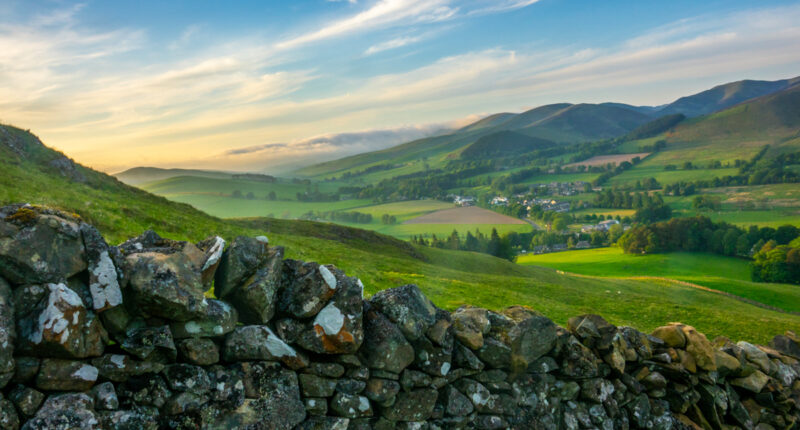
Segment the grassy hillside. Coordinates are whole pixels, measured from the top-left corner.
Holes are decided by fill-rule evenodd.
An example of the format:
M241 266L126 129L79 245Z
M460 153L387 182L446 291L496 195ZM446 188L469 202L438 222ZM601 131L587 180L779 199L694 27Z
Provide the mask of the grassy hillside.
M680 113L690 117L705 115L727 108L748 100L784 90L800 82L799 78L774 81L766 81L744 80L720 85L708 90L689 96L683 97L659 110L658 115L676 114Z
M126 184L132 185L136 185L149 182L158 181L180 176L189 176L219 179L230 179L233 175L225 172L187 169L166 169L150 167L136 167L112 175Z
M627 324L648 331L668 321L681 320L712 336L721 335L761 342L786 329L800 329L800 317L762 309L731 298L665 281L612 279L563 275L552 269L519 265L485 255L416 247L390 237L362 230L327 224L259 218L224 220L205 214L187 205L173 202L126 185L111 177L65 161L62 155L43 146L33 135L12 127L0 126L0 204L23 201L54 206L73 212L97 226L110 242L117 243L148 228L175 239L199 240L211 234L219 234L229 239L237 235L267 234L273 244L287 246L287 257L332 263L363 280L368 294L404 283L416 283L440 306L451 309L465 303L498 309L512 304L523 304L539 310L562 324L571 316L589 312L600 313L616 324Z

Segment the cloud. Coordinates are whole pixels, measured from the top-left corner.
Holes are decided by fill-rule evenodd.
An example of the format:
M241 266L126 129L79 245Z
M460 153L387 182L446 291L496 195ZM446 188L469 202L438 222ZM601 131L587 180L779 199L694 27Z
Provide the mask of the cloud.
M398 48L419 42L423 38L419 36L415 37L407 36L393 39L370 46L364 53L365 57L371 55L385 51Z
M448 6L448 0L380 0L369 8L352 16L332 22L319 29L281 42L275 46L279 49L289 49L313 42L363 31L379 28L389 28L400 24L407 25L442 21L453 17L459 9Z

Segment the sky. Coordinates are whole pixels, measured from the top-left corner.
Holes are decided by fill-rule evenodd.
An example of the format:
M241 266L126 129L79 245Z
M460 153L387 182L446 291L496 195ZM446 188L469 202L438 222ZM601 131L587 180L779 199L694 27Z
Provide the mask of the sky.
M800 75L800 5L797 1L683 0L438 0L148 1L0 0L0 122L31 130L46 143L87 166L113 173L136 165L282 173L293 168L394 145L465 125L490 113L517 112L555 102L618 102L657 106L722 83L743 79L781 79Z

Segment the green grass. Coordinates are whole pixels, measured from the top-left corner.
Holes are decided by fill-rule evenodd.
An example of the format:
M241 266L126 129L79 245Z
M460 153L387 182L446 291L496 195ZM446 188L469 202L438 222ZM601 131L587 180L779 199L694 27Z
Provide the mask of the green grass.
M358 208L357 211L363 213L372 214L376 223L380 223L380 217L384 214L395 215L399 223L400 222L432 212L444 209L449 209L453 207L453 203L430 199L428 200L421 200L405 201L382 204L375 205Z
M20 130L6 128L29 147L24 159L12 152L0 136L0 204L22 201L52 206L77 213L85 220L97 226L110 243L118 243L149 228L173 239L196 241L216 233L229 240L238 235L266 234L273 245L286 246L287 257L333 264L364 281L368 296L382 289L415 282L437 305L450 310L466 303L498 310L510 305L525 305L538 310L563 325L569 317L586 313L598 313L617 325L630 325L647 332L669 321L681 321L693 325L710 336L725 335L735 339L763 342L788 329L800 330L800 317L762 309L730 298L667 282L562 275L552 269L515 264L482 254L417 247L390 237L363 230L330 224L263 218L241 219L221 219L201 212L188 205L174 202L125 185L106 175L83 168L77 168L87 179L86 183L70 182L47 165L59 155L44 147L37 146L33 137Z
M211 215L223 218L270 216L278 218L291 219L297 218L310 211L332 211L337 210L346 211L357 210L361 207L372 203L368 200L350 200L330 202L311 202L287 201L249 200L211 194L166 194L163 196L174 201L189 204Z
M734 258L701 253L676 253L644 255L644 256L625 254L618 247L571 251L538 255L519 256L518 263L550 267L569 272L588 275L608 277L620 277L646 275L675 278L675 277L700 275L721 276L732 279L750 280L749 270L746 261Z
M434 234L439 238L443 238L449 236L455 228L462 237L469 231L474 234L478 230L488 236L494 227L501 236L507 233L512 232L523 233L532 231L532 226L528 224L406 224L384 225L378 225L374 224L368 225L350 225L354 227L363 228L402 239L408 239L412 236L421 236L429 238Z

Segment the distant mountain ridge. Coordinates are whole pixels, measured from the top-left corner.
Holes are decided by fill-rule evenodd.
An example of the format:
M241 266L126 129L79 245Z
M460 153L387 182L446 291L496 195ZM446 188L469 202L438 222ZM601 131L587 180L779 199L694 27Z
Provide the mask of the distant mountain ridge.
M152 167L136 167L110 175L129 185L136 185L148 182L163 180L178 176L192 176L222 179L230 179L233 174L220 171L174 168L168 169Z
M417 140L382 150L364 153L299 169L295 173L301 176L317 177L369 166L378 163L393 163L400 164L433 157L452 158L460 152L470 154L519 153L506 142L494 141L503 147L495 150L488 149L486 139L482 140L480 152L464 150L486 136L505 131L513 132L514 142L525 142L519 135L560 143L579 143L621 137L643 129L656 129L660 118L667 116L677 118L679 114L689 118L697 118L727 109L746 102L790 89L800 87L800 77L775 81L743 80L720 85L699 93L679 98L673 102L662 106L634 106L622 103L579 104L559 103L540 106L518 114L505 112L488 116L450 133ZM695 122L680 123L684 131ZM653 121L653 127L646 126Z

